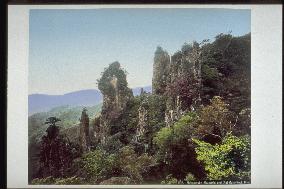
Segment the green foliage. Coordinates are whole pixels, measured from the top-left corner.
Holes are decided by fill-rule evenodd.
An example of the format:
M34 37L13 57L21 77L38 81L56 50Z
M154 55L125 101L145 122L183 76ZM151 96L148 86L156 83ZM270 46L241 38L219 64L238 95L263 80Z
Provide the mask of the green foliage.
M37 179L33 179L31 182L31 184L36 185L41 185L39 184L47 185L45 184L52 184L53 182L53 181L50 183L49 183L50 181L45 180L45 181L43 180L47 178L41 179L35 178Z
M122 112L118 119L111 123L111 127L113 130L113 134L120 132L124 133L121 136L125 138L121 138L121 142L127 145L130 141L135 133L137 124L138 122L138 112L139 102L137 99L137 97L136 97L129 99L129 100L126 104L125 110Z
M37 177L38 172L40 167L39 162L39 155L41 140L44 135L48 125L44 124L45 120L49 117L53 117L54 116L60 119L61 121L56 123L59 127L62 134L67 135L71 142L77 142L77 130L76 125L79 125L79 120L83 106L77 106L76 107L70 106L61 106L51 109L50 111L46 112L37 113L32 115L28 117L29 143L29 182L33 178ZM100 112L102 104L101 104L90 107L86 107L88 108L88 113L91 118Z
M228 134L223 140L221 144L212 145L208 143L195 139L191 139L197 144L196 151L198 160L204 163L207 173L207 178L210 180L248 180L250 177L250 137L248 136L237 137L230 134Z
M170 185L184 184L182 183L183 182L173 177L172 176L171 174L169 175L164 179L166 180L161 181L161 184Z
M42 179L37 178L32 180L31 184L36 185L52 185L50 184L57 185L74 185L85 184L84 179L79 177L73 176L74 177L64 178L56 178L49 176L51 177L41 178Z
M191 109L191 107L198 107L200 103L199 97L201 90L200 91L201 83L201 75L200 52L201 50L197 41L190 44L186 43L182 46L181 51L176 52L172 57L170 65L170 69L168 77L168 83L166 89L167 102L169 109L175 109L178 102L180 102L179 106L183 111L187 111Z
M54 184L55 182L55 178L51 176L43 178L40 179L38 178L32 180L31 183L31 184L35 185L39 185L42 184L47 185Z
M71 142L76 140L82 107L58 107L48 112L34 114L29 117L29 180L33 179L31 184L143 184L147 183L176 184L191 184L205 180L250 180L250 131L251 119L250 106L250 34L240 37L234 37L229 34L219 34L211 44L206 41L200 43L184 44L181 49L170 58L167 52L160 47L156 50L154 60L153 87L153 94L141 92L140 96L134 97L126 79L126 71L122 69L119 62L112 63L104 71L98 82L98 87L104 96L103 104L88 108L91 124L99 127L102 122L106 128L96 127L90 135L92 143L92 150L81 155L77 150L77 146ZM171 110L177 110L178 115L171 127L165 127L165 113ZM146 119L142 123L144 129L138 141L134 141L137 130L141 108ZM100 143L100 129L106 129L106 138L104 143ZM83 123L88 117L84 109L81 119ZM93 119L99 111L101 114L99 118ZM198 73L201 64L201 82ZM201 104L197 103L199 95L202 99ZM47 117L52 117L45 122L51 126L44 124ZM46 130L48 135L43 136ZM192 106L196 109L190 111Z
M127 140L121 131L120 133L114 134L116 135L109 136L106 140L104 144L99 144L98 147L111 154L114 153L116 153L125 145L120 141Z
M194 112L190 112L180 118L172 127L165 127L160 130L154 138L154 143L158 146L160 150L164 151L168 151L169 146L177 144L180 142L188 139L191 138L193 128L195 120L197 115Z
M146 155L148 154L143 154L139 156L135 153L134 148L130 146L125 146L119 151L118 156L118 164L123 174L124 175L130 178L133 183L137 184L142 183L143 179L142 175L148 171L150 166L154 164L155 164L155 160L153 157Z
M126 72L120 66L120 62L112 62L104 71L101 77L98 81L98 87L104 96L104 100L102 109L101 113L102 119L108 128L110 136L116 134L120 132L125 132L129 123L131 119L129 112L133 105L131 101L133 97L132 89L128 88L128 84L126 78ZM120 141L127 144L129 141Z
M147 95L145 99L144 98L142 102L144 105L145 103L148 108L149 123L149 127L153 128L153 132L157 131L161 128L165 126L164 121L164 115L166 108L166 100L164 96L154 95Z
M62 121L56 117L50 117L46 119L45 124L54 125L55 127L55 125L58 121Z
M194 177L195 176L190 173L188 173L185 179L185 181L188 185L189 184L194 181L196 181L196 178Z
M126 71L121 68L119 62L113 62L107 67L109 68L105 68L104 72L103 72L101 77L98 81L98 87L100 91L101 91L103 95L107 95L106 94L111 97L115 97L113 95L115 94L115 90L111 83L111 81L113 78L114 75L117 79L117 87L121 94L127 96L133 93L132 92L128 87L128 84L126 78Z
M79 177L74 176L72 177L66 178L62 178L56 179L55 183L53 184L58 185L74 185L85 184L85 183L84 179Z
M148 152L150 153L154 153L155 149L153 145L153 139L156 134L159 130L165 126L164 115L165 115L166 105L166 101L164 96L144 94L140 98L140 103L147 111L147 124L145 128L145 133L142 139L146 145L147 143L148 145Z
M143 179L143 174L147 174L149 167L155 163L155 159L147 154L143 154L139 156L135 153L134 148L130 146L125 146L118 151L118 153L113 154L109 154L102 150L95 150L83 155L82 159L80 161L80 169L84 177L90 182L96 184L103 182L112 182L114 178L111 180L105 181L113 177L128 177L131 181L131 183L142 183Z
M40 147L39 161L41 166L40 166L38 174L42 177L51 176L59 177L68 175L68 172L71 168L73 160L77 155L78 157L78 149L71 143L63 136L59 134L59 130L58 126L55 125L55 123L51 122L49 127L46 129L47 135L43 136L42 139ZM58 118L52 118L52 120L56 120Z
M250 108L246 108L241 110L237 118L237 123L233 131L235 135L239 136L243 135L248 134L250 135L251 131L251 110Z
M184 43L181 48L181 52L184 54L188 54L191 50L192 51L193 48L191 44L187 43Z
M115 118L111 117L113 118L106 119L106 117L103 118L107 120L109 132L110 136L104 148L105 150L110 149L114 149L110 147L114 145L112 144L118 144L117 147L118 149L121 145L128 145L133 137L136 131L136 127L138 123L138 112L139 102L138 97L134 97L129 99L126 103L124 110L117 112L117 117ZM105 110L104 114L109 114L111 110Z
M233 127L233 122L234 114L228 109L229 105L224 102L221 97L217 96L215 96L210 100L211 104L206 106L202 108L199 114L198 128L196 129L195 133L202 138L203 137L207 135L213 135L219 137L220 139L224 137L225 136L227 132L231 131Z
M202 65L202 75L205 76L201 79L203 79L203 81L209 82L213 82L213 80L215 84L216 80L217 82L219 77L218 72L219 71L215 68L212 68L210 67L206 64Z
M230 101L230 109L236 113L240 113L241 109L246 108L250 106L250 64L251 45L250 43L251 39L250 34L245 35L240 37L234 37L229 34L219 34L214 42L204 44L201 49L202 77L202 97L203 103L209 103L209 99L216 95L224 97L226 100Z
M180 102L181 100L181 109L185 111L190 109L191 105L195 104L194 103L195 98L197 97L199 92L198 81L190 76L192 75L183 74L176 78L174 81L167 85L166 91L166 95L167 95L169 100L174 101L176 101L176 99L178 95Z
M190 173L188 173L185 178L184 180L179 180L173 177L172 174L168 175L167 175L165 179L161 181L161 184L165 184L167 185L171 184L175 185L182 184L191 184L196 180L194 176Z
M159 131L154 139L154 143L158 146L157 154L160 161L166 164L168 171L174 176L179 179L184 179L188 172L192 172L199 180L205 177L205 173L202 167L196 159L196 155L193 147L191 143L190 139L194 130L196 119L197 121L197 114L193 112L190 112L180 118L172 127L167 127L163 128Z
M35 137L31 137L29 142L28 151L28 178L29 182L30 182L32 178L36 178L39 170L40 165L39 158L40 147L40 143L39 143L35 141Z
M165 150L169 144L171 144L172 141L174 136L173 135L173 131L172 127L166 127L164 128L163 128L158 132L156 137L154 137L154 142L160 149Z
M78 156L78 149L63 136L59 134L59 127L55 123L60 120L55 117L51 117L47 119L46 124L50 124L48 128L46 129L47 135L43 136L41 141L39 159L40 164L39 173L38 173L41 177L52 176L58 177L62 176L66 176L72 165L72 162L75 157Z
M84 154L80 162L82 171L86 174L86 178L91 182L95 184L101 182L101 181L106 179L109 173L113 170L115 161L115 156L113 155L109 155L104 151L100 150L96 150L88 153Z
M140 106L144 107L147 111L146 117L147 121L144 134L141 138L141 141L143 141L143 144L147 144L148 148L147 152L154 153L154 149L152 140L154 136L161 128L165 126L164 115L166 107L165 100L164 96L148 94L144 92L143 94L130 99L127 103L125 109L119 117L119 118L112 122L110 128L113 128L113 131L110 137L109 143L122 143L124 146L134 142L132 140L135 136L139 119L138 114L139 116L138 110ZM141 153L145 151L137 150ZM121 145L117 145L118 148ZM139 145L144 145L140 144L136 144Z
M83 107L81 106L75 106L77 107L69 106L61 106L51 109L50 111L46 112L37 113L30 116L29 116L28 120L29 130L29 143L34 142L39 143L41 139L41 137L45 134L45 130L46 130L48 126L44 124L45 120L49 117L55 116L61 120L58 124L58 125L61 129L61 130L72 127L73 126L78 124L79 122L79 118L80 118ZM101 110L102 104L101 104L96 105L91 107L87 107L90 118L92 118L96 116ZM33 142L30 138L34 138Z
M222 140L227 134L229 132L233 131L234 126L231 120L234 118L234 114L228 109L228 104L224 103L220 97L213 97L211 104L201 108L200 111L194 112L190 112L182 117L171 127L167 127L163 128L159 131L154 139L155 144L158 146L158 152L160 159L168 165L171 173L180 179L184 179L186 173L191 172L198 180L205 174L198 175L198 173L202 173L202 168L200 168L201 163L193 163L197 160L196 156L194 148L190 138L197 137L210 143L202 142L209 145L216 143L216 136L218 136L217 143L222 141ZM216 179L212 177L215 173L211 173L213 174L207 178L211 179ZM226 156L220 161L225 161ZM208 152L204 152L204 156L206 156ZM240 170L241 174L247 174ZM216 178L220 174L216 173ZM188 158L183 160L183 157L187 157ZM250 147L249 143L246 147ZM190 159L190 163L186 162ZM179 166L179 170L175 169ZM229 139L224 140L226 141L230 141ZM245 160L249 162L249 159ZM228 172L223 174L229 174Z
M100 185L124 185L131 184L131 179L127 177L112 177L109 179L105 180L100 183Z
M162 95L164 94L167 84L167 77L169 72L170 58L169 54L160 47L157 47L154 58L154 68L152 84L153 94Z

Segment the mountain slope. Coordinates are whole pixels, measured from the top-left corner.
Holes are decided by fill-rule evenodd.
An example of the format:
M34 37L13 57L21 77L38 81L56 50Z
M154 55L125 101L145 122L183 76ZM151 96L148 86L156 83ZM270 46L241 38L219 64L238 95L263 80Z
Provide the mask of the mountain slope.
M49 117L53 117L51 116L57 117L62 121L58 122L58 126L63 129L71 127L79 123L79 119L81 115L82 109L85 107L81 106L75 106L77 107L68 106L61 106L59 107L53 108L53 109L47 112L36 113L30 116L29 116L28 120L29 130L29 138L33 138L33 140L38 140L42 137L41 136L45 134L45 130L49 126L44 124L45 120ZM94 106L86 107L88 111L89 117L92 118L101 111L101 108L102 104L99 104Z
M102 96L101 92L95 89L91 89L89 90L82 90L69 93L62 95L55 95L37 94L33 94L29 95L28 100L29 107L28 108L29 115L31 115L38 112L45 112L51 110L52 108L66 105L73 106L93 106L98 104L102 102ZM140 94L141 87L136 87L138 88L133 88L133 93L135 96ZM152 88L151 86L145 86L147 87L143 87L145 92L151 92Z
M51 108L65 105L76 106L92 106L98 104L103 101L102 100L102 94L97 90L80 90L82 91L78 91L61 95L55 95L35 94L29 95L28 101L29 105L29 115L30 115L37 112L49 111Z

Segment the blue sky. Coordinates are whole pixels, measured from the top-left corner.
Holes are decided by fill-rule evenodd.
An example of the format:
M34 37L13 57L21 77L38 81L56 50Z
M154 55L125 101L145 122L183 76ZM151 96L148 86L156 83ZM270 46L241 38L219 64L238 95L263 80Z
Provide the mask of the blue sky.
M233 35L239 36L250 32L250 10L226 9L76 9L69 9L61 10L59 9L47 10L38 9L30 11L29 56L29 94L39 93L43 94L61 94L84 89L97 89L96 81L107 66L114 61L119 61L128 73L127 78L130 87L138 87L151 85L153 66L153 61L155 49L159 45L169 52L170 55L180 49L185 42L189 43L195 40L200 43L203 39L209 39L213 40L216 35L220 33L227 33L231 30Z

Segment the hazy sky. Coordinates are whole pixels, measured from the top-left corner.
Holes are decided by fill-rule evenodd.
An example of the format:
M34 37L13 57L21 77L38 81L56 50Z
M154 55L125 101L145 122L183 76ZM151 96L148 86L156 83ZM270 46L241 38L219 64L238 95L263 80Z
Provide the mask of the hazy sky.
M153 66L153 60L155 49L159 45L172 54L181 48L185 42L191 42L195 40L200 43L203 39L209 39L213 40L216 35L220 33L227 33L231 30L233 35L239 36L250 32L250 10L222 9L104 9L42 10L39 9L30 11L30 32L29 36L30 40L29 57L29 94L37 93L52 94L61 94L84 89L93 89L97 88L96 80L100 77L102 71L111 63L118 60L128 73L127 78L130 87L137 87L151 85Z

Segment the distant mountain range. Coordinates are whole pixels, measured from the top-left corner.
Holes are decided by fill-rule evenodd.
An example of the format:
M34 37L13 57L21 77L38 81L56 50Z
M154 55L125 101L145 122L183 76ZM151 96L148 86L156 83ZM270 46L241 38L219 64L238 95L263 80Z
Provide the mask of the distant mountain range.
M93 106L98 104L102 102L102 95L100 91L95 89L90 89L88 90L82 90L69 93L62 95L57 95L37 94L33 94L29 95L28 99L28 103L29 107L28 106L29 115L31 115L38 112L43 112L48 111L53 108L56 107L65 105L74 106ZM141 88L142 87L138 87L132 89L135 96L140 94ZM152 86L145 86L143 88L145 92L152 92Z

